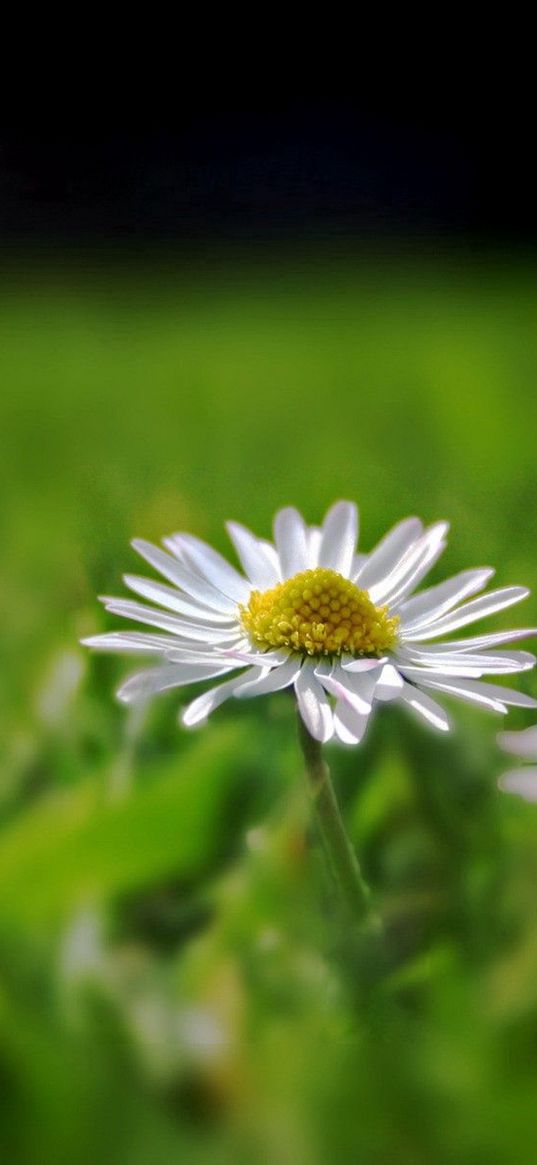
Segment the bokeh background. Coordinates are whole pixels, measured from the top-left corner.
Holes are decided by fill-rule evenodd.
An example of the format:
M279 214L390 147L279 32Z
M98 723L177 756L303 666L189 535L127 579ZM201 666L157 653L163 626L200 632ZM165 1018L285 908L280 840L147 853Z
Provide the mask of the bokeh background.
M451 543L433 578L473 565L496 565L498 584L534 584L537 571L536 453L537 309L534 204L524 125L407 109L388 114L345 102L294 102L276 107L186 110L174 129L132 132L3 130L0 136L0 393L2 529L0 868L0 1143L12 1163L162 1165L325 1165L431 1165L531 1165L537 1133L537 807L499 793L498 717L453 704L454 735L437 738L394 707L381 708L362 749L327 748L349 830L390 933L390 965L364 988L364 955L344 933L310 820L290 700L284 695L223 707L199 733L187 734L176 721L181 692L136 711L117 706L112 692L133 661L88 655L79 637L120 624L102 613L96 595L123 593L121 573L139 568L128 541L188 529L228 553L223 523L230 516L268 536L275 508L292 502L314 523L336 497L359 502L365 550L394 522L411 513L452 520ZM521 625L537 623L534 596L517 616ZM532 720L514 710L507 724L521 728ZM521 677L525 690L537 694L537 681Z

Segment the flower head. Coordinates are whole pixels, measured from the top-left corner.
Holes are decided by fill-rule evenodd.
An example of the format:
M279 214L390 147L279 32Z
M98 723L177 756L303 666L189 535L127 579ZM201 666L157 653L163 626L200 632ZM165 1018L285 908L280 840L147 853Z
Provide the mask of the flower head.
M520 629L445 641L444 636L527 597L526 587L508 586L466 601L484 589L494 572L489 567L467 570L442 583L414 593L445 547L448 524L442 521L426 529L415 516L398 523L369 554L357 554L358 514L354 504L340 501L328 511L321 528L307 526L299 512L289 506L275 515L273 543L260 539L238 523L230 522L227 527L242 567L242 574L209 546L186 532L163 539L166 551L138 539L132 545L172 586L146 577L125 575L126 586L153 605L117 598L103 598L106 610L157 629L158 633L134 631L112 632L83 640L93 648L155 656L159 663L130 677L117 693L124 702L143 700L161 691L238 673L205 691L181 712L186 726L199 724L229 696L249 697L294 687L301 716L313 738L325 741L335 735L341 742L354 745L362 739L374 703L399 699L440 731L450 728L446 712L429 692L451 695L503 714L509 705L537 708L537 701L508 687L482 681L481 677L522 672L534 666L536 657L525 651L504 650L505 645L537 633L536 629Z

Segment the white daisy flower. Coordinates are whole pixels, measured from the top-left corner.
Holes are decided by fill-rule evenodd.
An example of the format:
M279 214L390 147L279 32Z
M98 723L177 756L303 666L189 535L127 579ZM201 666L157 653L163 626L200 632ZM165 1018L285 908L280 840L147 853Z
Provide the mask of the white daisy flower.
M198 725L230 696L249 698L293 686L303 721L314 739L325 742L335 735L344 744L357 744L362 740L374 703L399 700L440 731L450 728L446 711L431 694L453 696L503 714L509 705L537 708L537 701L506 686L482 682L482 677L512 674L534 667L535 655L503 647L537 633L536 629L511 630L446 641L444 636L522 600L530 593L522 586L508 586L471 599L486 586L494 572L489 567L468 570L416 594L416 589L445 548L448 525L442 521L426 529L415 516L398 523L369 554L356 554L358 518L356 505L341 500L329 510L321 527L309 527L295 508L281 509L274 521L274 542L264 541L236 522L228 522L228 530L242 567L242 574L212 548L187 532L164 538L166 551L137 539L132 546L168 583L129 574L123 578L129 589L149 603L107 597L102 600L109 612L155 628L155 632L115 631L82 641L93 648L155 656L159 663L130 677L117 693L124 702L143 700L161 691L240 673L206 690L181 712L184 726Z
M537 762L537 724L523 730L498 733L497 741L501 749L507 753L518 757L524 761ZM500 777L498 783L502 791L518 795L526 800L537 802L537 768L535 764L522 767L512 768Z

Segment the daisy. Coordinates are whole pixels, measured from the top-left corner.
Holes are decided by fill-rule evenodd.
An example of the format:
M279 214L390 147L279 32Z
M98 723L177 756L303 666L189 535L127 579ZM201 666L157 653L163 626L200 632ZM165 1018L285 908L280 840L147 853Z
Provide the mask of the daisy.
M321 527L309 527L295 508L283 508L275 517L273 543L259 538L240 524L230 521L227 528L242 567L241 573L212 548L189 533L178 533L164 539L165 550L139 539L132 546L167 582L130 574L123 577L128 588L146 602L104 597L107 611L153 628L151 632L114 631L83 640L89 647L156 657L157 665L133 674L117 692L124 702L143 701L161 691L216 679L221 681L198 696L181 712L184 726L200 725L228 697L251 697L294 687L300 715L310 735L319 742L335 737L347 745L361 742L373 707L380 702L401 701L436 729L448 730L449 719L437 696L453 696L501 714L511 705L537 708L537 701L506 686L484 682L481 677L507 675L533 668L536 656L520 650L505 650L505 645L537 634L535 629L512 630L446 640L445 636L522 600L530 593L522 586L508 586L480 595L494 573L489 567L466 570L441 583L415 592L446 546L447 522L439 522L426 529L415 516L398 523L369 554L357 554L358 515L356 505L340 500L328 512Z
M537 724L521 731L513 731L500 733L497 738L500 748L507 753L518 757L523 761L535 762L523 767L512 768L500 777L498 783L500 788L505 792L516 794L527 800L537 802Z

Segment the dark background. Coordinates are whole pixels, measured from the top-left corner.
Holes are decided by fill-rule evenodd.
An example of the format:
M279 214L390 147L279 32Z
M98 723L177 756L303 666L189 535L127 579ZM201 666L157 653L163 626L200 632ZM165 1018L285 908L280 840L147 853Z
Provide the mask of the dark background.
M15 247L99 242L118 246L139 240L252 239L346 237L456 238L471 245L534 243L536 238L532 106L512 98L492 105L486 92L469 107L440 106L423 94L415 109L398 101L383 109L351 100L262 102L252 105L188 106L169 127L40 126L0 129L0 245Z

